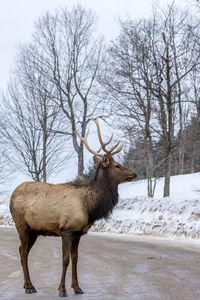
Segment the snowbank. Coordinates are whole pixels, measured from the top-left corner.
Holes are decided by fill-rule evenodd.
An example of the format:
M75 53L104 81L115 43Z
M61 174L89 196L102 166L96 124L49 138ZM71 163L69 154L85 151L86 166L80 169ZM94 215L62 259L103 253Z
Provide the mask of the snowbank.
M118 233L130 233L146 235L150 235L152 234L158 236L162 235L167 236L178 236L196 238L200 237L200 201L195 199L191 200L183 200L176 203L173 198L161 199L156 198L152 199L144 197L135 197L131 199L120 200L118 205L111 217L106 220L100 220L93 226L92 230L97 231L108 231Z
M7 225L12 225L14 224L10 213L9 206L9 197L0 197L0 225L9 226Z
M144 180L124 184L120 185L119 190L120 197L119 202L111 217L106 220L99 220L91 229L92 231L121 233L145 235L152 235L156 236L188 238L196 239L200 238L200 173L196 173L192 174L175 176L171 177L171 196L167 198L162 197L164 179L161 179L157 184L156 192L154 198L150 198L146 197L146 181ZM11 217L9 212L8 199L0 199L0 224L7 225L12 224Z
M174 236L176 237L191 238L195 239L200 237L200 173L196 173L192 174L175 176L171 177L171 196L166 198L162 198L164 179L162 178L157 184L156 192L154 198L149 198L145 196L146 190L146 180L123 184L119 187L120 200L111 217L106 220L99 220L92 228L93 231L101 231L120 233L131 233L143 235L150 235L170 237Z

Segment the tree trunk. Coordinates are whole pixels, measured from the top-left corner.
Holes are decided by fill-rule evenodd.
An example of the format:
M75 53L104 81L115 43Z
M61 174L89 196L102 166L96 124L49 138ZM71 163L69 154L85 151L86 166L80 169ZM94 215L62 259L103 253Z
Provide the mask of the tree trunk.
M43 154L42 160L43 176L42 181L45 182L47 181L47 177L46 166L47 168L46 164L47 164L46 160L47 152L46 154L47 148L47 118L46 103L46 99L44 99L44 104L43 102L44 107L43 118L43 151L42 156Z
M195 166L194 162L195 160L193 155L192 157L190 171L192 173L196 172L195 171Z
M43 154L42 152L43 158L42 156L43 163L42 161L43 167L42 166L43 170L43 180L41 181L46 182L47 180L46 165L46 149L47 151L46 146L47 138L46 133L47 135L46 130L44 130L43 135Z
M146 165L147 183L147 189L148 197L153 197L153 186L152 182L153 174L153 159L152 150L151 139L146 137L145 138L146 157Z
M148 178L148 188L147 186L148 192L148 197L153 197L153 189L152 182L152 178Z
M191 173L194 173L195 171L195 148L193 145L193 148L191 160L191 164L190 169L191 169Z
M84 168L84 164L83 153L83 149L80 149L79 153L78 151L78 176L83 176Z
M73 125L72 129L73 133L72 137L73 139L73 145L76 152L78 156L78 176L83 176L84 168L84 164L83 147L83 143L84 142L80 141L80 145L78 145L77 140L77 138L75 132L75 128L76 128L74 124ZM81 135L84 136L85 136L85 134Z
M181 145L179 151L179 165L178 174L180 175L184 173L184 160L185 154L184 156L184 151L183 147L184 149L183 145Z
M170 181L171 169L171 165L172 155L170 150L167 154L165 164L165 171L164 188L164 195L162 196L167 197L170 195Z

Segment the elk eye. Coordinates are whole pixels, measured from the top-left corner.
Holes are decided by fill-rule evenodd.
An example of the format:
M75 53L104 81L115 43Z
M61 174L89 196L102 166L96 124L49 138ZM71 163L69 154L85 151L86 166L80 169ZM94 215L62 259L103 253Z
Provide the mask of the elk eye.
M120 166L118 165L114 166L117 168L120 168Z

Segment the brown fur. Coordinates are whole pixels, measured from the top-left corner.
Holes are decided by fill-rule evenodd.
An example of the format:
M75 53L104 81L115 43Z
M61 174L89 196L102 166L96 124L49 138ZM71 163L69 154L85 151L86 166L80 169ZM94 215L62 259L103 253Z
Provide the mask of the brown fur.
M136 178L135 173L114 162L113 158L106 156L101 160L95 157L94 161L97 166L95 177L91 181L87 182L83 180L61 184L53 184L37 182L25 182L16 188L11 197L10 202L10 210L17 228L21 242L20 251L22 264L24 272L25 283L24 286L27 293L36 292L29 278L27 260L28 254L38 235L55 235L62 236L63 244L63 251L71 252L72 257L73 255L72 266L73 271L72 278L72 285L75 291L82 292L78 285L76 270L78 245L81 234L86 233L95 220L108 216L112 211L118 200L118 184L126 181L130 181ZM61 297L66 293L64 281L66 270L69 261L68 256L63 255L63 273L59 289Z

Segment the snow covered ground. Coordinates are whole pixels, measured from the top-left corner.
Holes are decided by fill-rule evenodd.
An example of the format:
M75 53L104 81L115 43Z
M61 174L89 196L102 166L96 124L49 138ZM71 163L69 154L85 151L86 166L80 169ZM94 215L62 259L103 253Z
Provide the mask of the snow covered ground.
M158 181L154 198L148 198L146 195L146 180L137 181L120 185L119 190L120 197L119 202L111 217L106 220L100 220L92 227L92 231L121 233L145 235L163 236L161 237L196 239L200 238L200 173L193 173L195 174L181 175L171 177L171 196L166 198L162 198L163 188L163 178ZM0 198L0 225L8 225L12 224L11 217L9 211L8 199Z
M146 180L123 184L119 188L120 200L111 217L105 221L106 220L100 220L93 226L92 230L97 231L102 231L120 233L130 233L142 235L150 235L166 237L185 238L190 238L195 239L200 238L200 173L196 173L192 174L175 176L171 176L171 196L166 198L162 198L164 181L163 177L157 184L156 190L154 198L148 198L146 195Z
M13 223L9 208L9 197L6 197L0 196L0 225L13 225Z

